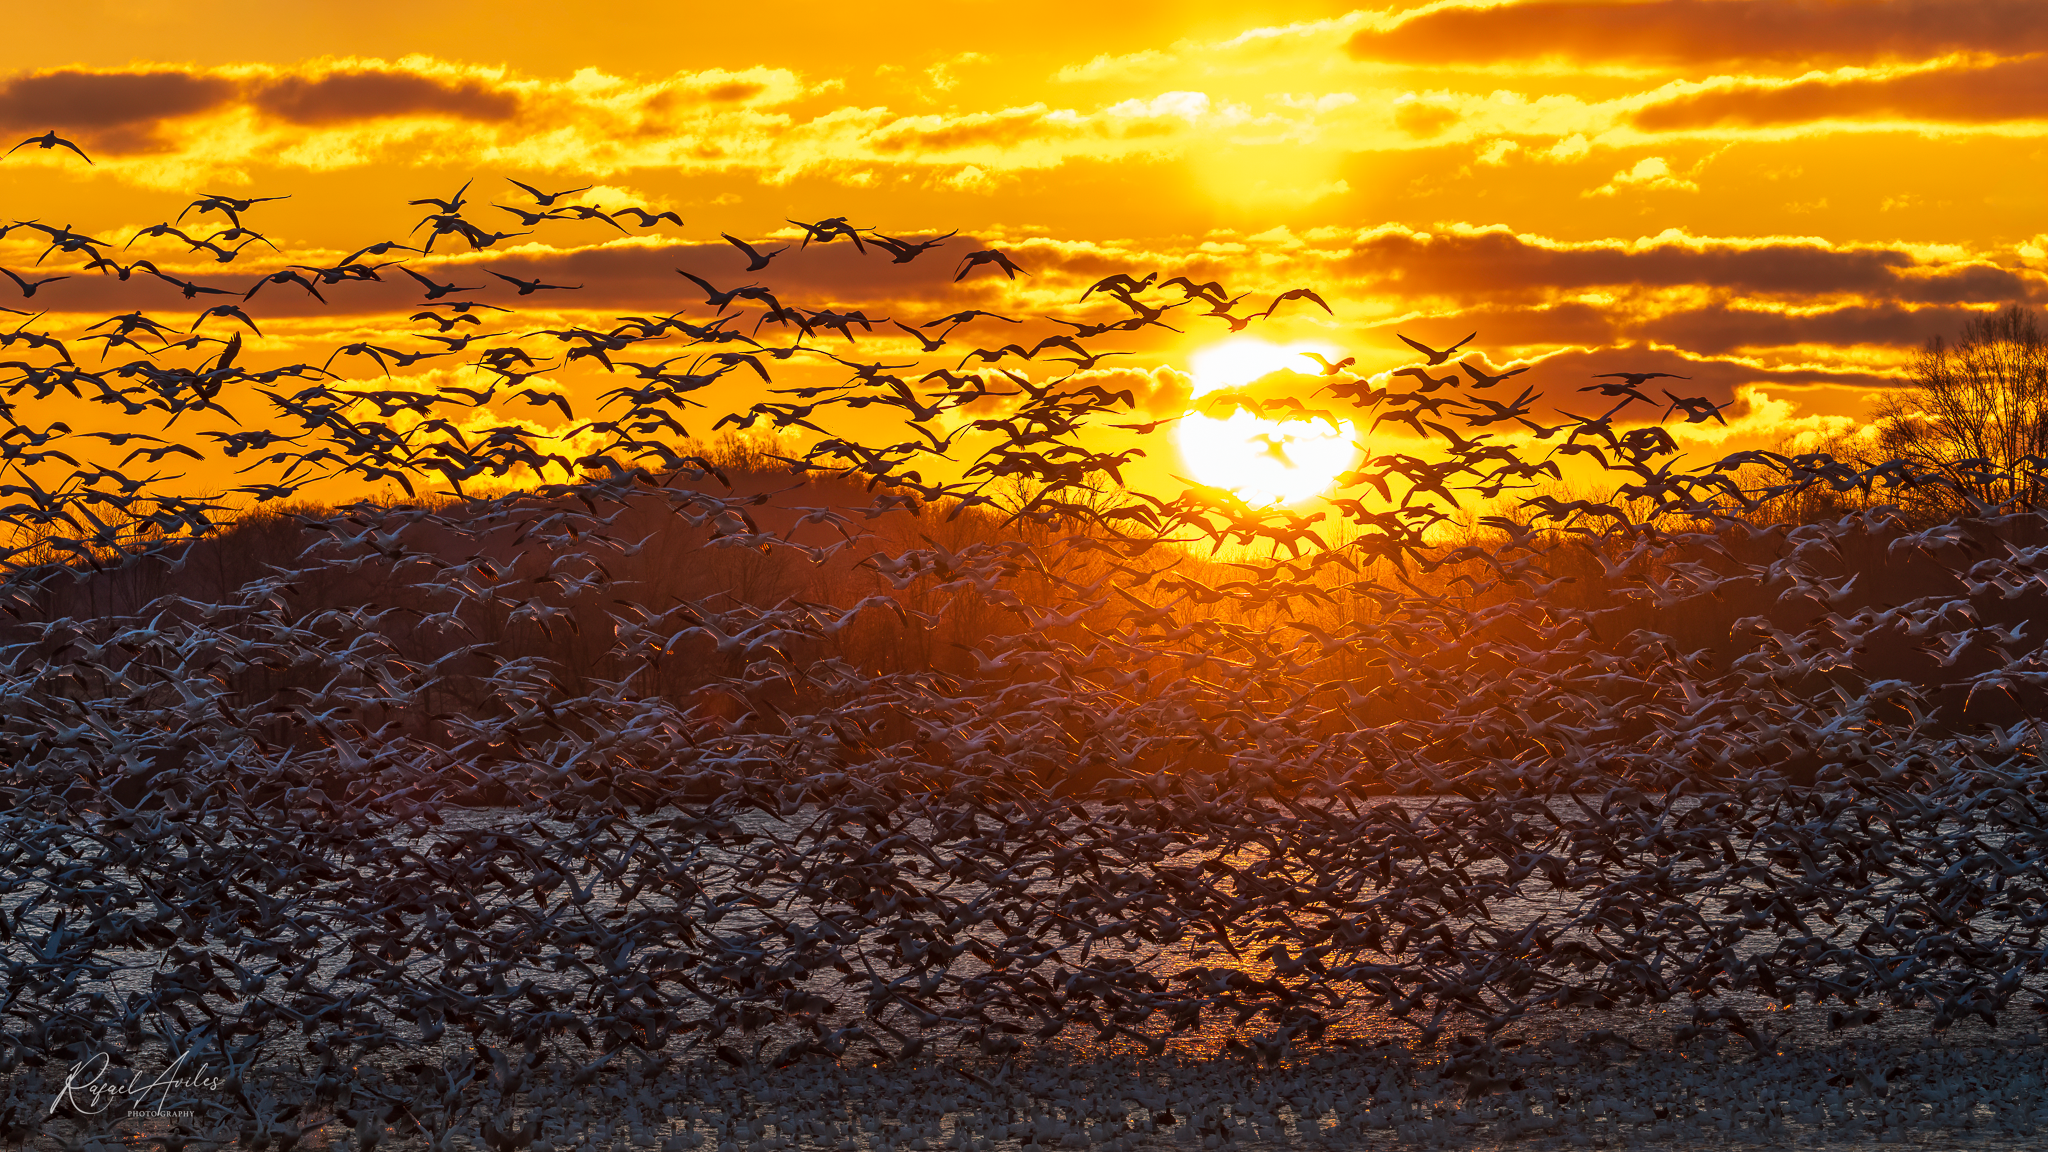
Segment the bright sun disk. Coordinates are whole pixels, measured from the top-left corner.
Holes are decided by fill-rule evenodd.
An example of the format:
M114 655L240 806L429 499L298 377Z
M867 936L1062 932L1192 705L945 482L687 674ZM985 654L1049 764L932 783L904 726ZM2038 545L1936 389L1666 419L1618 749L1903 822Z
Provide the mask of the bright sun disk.
M1191 408L1179 422L1178 441L1184 460L1198 482L1230 490L1251 506L1298 502L1324 493L1338 475L1352 467L1358 457L1356 425L1346 420L1273 420L1240 409L1220 419ZM1335 357L1336 351L1318 342L1280 345L1251 337L1216 344L1191 357L1192 395L1197 398L1216 390L1243 386L1281 369L1313 374L1320 368L1303 353Z

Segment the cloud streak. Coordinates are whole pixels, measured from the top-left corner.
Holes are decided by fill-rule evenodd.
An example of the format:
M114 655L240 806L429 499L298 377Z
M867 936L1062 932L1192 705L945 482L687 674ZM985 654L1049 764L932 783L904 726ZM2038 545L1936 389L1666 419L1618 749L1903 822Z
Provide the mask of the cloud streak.
M1698 238L1673 231L1639 241L1561 242L1499 228L1454 227L1437 233L1392 226L1359 233L1333 260L1334 268L1366 289L1415 296L1483 298L1556 296L1593 288L1668 288L1697 286L1773 299L1860 295L1913 303L1992 303L2048 296L2048 284L2039 273L1976 261L1923 261L1910 252L1888 246L1832 245L1820 240L1779 238Z
M1539 0L1530 4L1433 6L1392 25L1359 30L1344 45L1354 59L1403 63L1486 63L1554 58L1682 64L1758 61L1813 63L1892 59L1923 60L1961 52L2013 54L2048 50L2048 9L2032 0L1856 0L1826 4L1787 3L1782 0L1673 0L1620 4L1588 0Z
M1973 66L1944 66L1904 73L1803 77L1789 82L1751 79L1725 81L1707 89L1648 104L1629 118L1632 126L1649 132L1725 127L1763 127L1841 119L1878 119L1976 123L2048 119L2048 59L2033 58Z
M328 125L404 116L445 116L484 121L508 121L519 111L517 96L476 77L445 79L396 68L341 69L318 76L285 76L255 87L248 97L251 107L265 115L296 125Z

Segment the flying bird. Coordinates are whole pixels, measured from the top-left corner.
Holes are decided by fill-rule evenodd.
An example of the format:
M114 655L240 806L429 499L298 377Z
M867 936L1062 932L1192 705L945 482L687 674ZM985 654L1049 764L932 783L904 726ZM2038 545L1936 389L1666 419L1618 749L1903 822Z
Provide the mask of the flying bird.
M473 183L473 179L464 184L453 197L445 200L431 197L411 200L406 203L413 206L430 205L439 208L441 213L451 215L458 213L461 207L468 202L465 198L465 194Z
M1414 377L1418 382L1418 388L1420 393L1429 393L1458 383L1458 377L1451 375L1441 378L1433 378L1423 368L1411 366L1397 370L1391 374L1397 377Z
M994 265L1002 270L1008 279L1013 279L1017 273L1029 274L1000 251L990 249L970 253L965 256L955 277L955 283L963 280L975 267L987 264Z
M773 258L787 251L786 246L764 254L746 242L728 233L720 233L723 238L742 252L750 260L747 272L755 272L765 269Z
M1298 288L1288 290L1278 295L1272 303L1263 312L1255 314L1252 318L1269 317L1282 303L1292 300L1307 300L1323 308L1326 313L1334 314L1327 303L1313 290L1305 288Z
M1686 411L1688 423L1699 423L1711 418L1725 426L1727 422L1720 414L1722 410L1734 404L1734 400L1716 405L1702 398L1681 398L1665 389L1664 393L1673 403L1667 408L1662 418L1667 420L1674 411Z
M318 290L317 285L302 272L296 269L287 269L259 279L244 295L245 299L253 298L265 284L297 284L323 303L327 302Z
M1179 287L1187 298L1193 299L1198 298L1208 301L1214 306L1224 306L1229 300L1227 292L1221 284L1214 281L1197 284L1186 276L1176 276L1159 283L1161 288Z
M543 207L552 207L559 198L590 190L593 186L584 186L559 192L545 193L535 187L507 177L508 182L512 183L534 197L537 203ZM413 204L431 203L440 204L440 201L412 201ZM444 207L444 211L455 211L453 207ZM462 203L458 192L457 204Z
M260 329L241 307L230 304L211 306L199 314L188 331L195 332L205 320L216 317L238 320L259 336L263 335Z
M564 286L544 283L538 280L524 280L485 268L486 273L516 286L520 296L530 295L539 290L579 290L582 286Z
M894 325L907 334L919 341L923 352L929 353L938 351L945 346L946 342L943 336L935 338L924 335L920 330L908 327L899 321L891 321Z
M1495 375L1486 373L1473 366L1468 360L1458 364L1474 381L1473 388L1487 388L1495 386L1512 377L1531 370L1526 366Z
M680 228L685 223L675 211L651 213L639 206L616 209L612 211L611 216L631 216L636 218L637 227L650 228L655 224L664 220L670 221Z
M1428 357L1428 366L1436 366L1446 361L1464 345L1476 337L1476 331L1451 346L1439 351L1403 335L1397 333L1397 337L1414 349Z
M864 252L865 248L860 230L850 225L845 217L833 217L814 223L808 223L786 218L791 223L805 229L806 235L799 247L807 247L812 240L827 244L836 237L844 236L854 241L857 250Z
M250 210L255 204L291 198L284 196L238 198L219 194L206 194L187 205L176 219L181 222L187 214L196 211L202 214L216 211L228 217L233 225L240 227L239 214Z
M401 270L422 285L426 290L426 299L430 301L437 300L447 295L480 290L484 286L464 287L451 283L441 284L401 264Z
M0 266L0 273L6 276L16 284L25 298L33 297L38 289L44 285L70 278L69 276L55 276L32 281L28 280L8 269Z
M399 250L418 253L422 250L394 241L379 242L358 250L340 261L342 265L352 264L365 255L382 256L395 250Z
M1592 379L1606 379L1610 378L1623 380L1628 387L1639 388L1652 379L1665 378L1689 380L1691 378L1664 372L1611 372L1613 373L1597 374ZM1592 389L1580 389L1586 391Z
M922 325L923 329L943 325L956 326L969 322L976 318L983 317L1013 324L1020 324L1021 320L1004 316L983 310L973 309L948 315Z
M89 164L94 163L77 144L58 136L53 129L40 136L34 136L24 140L8 150L8 156L23 147L34 144L45 150L60 147L66 148L76 153Z
M956 230L930 240L922 241L910 241L877 233L870 233L869 241L891 252L893 257L892 262L899 264L908 263L919 255L941 244L946 240L957 234Z
M139 260L129 266L129 271L141 270L180 289L184 298L188 300L193 299L202 294L233 295L229 290L205 286L171 276L159 270L151 261Z

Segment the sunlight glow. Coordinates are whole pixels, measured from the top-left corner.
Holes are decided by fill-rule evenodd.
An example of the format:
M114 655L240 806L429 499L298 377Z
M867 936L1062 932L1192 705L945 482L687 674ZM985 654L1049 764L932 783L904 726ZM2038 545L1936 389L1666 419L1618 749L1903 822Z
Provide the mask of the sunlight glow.
M1219 389L1241 387L1275 371L1291 370L1307 374L1319 373L1321 367L1305 354L1315 353L1331 359L1340 355L1332 345L1316 341L1300 341L1282 345L1254 337L1237 337L1213 344L1189 357L1189 369L1192 379L1192 396L1197 397Z
M1339 474L1355 465L1357 429L1351 421L1275 420L1240 410L1220 419L1192 409L1179 422L1178 441L1184 460L1198 482L1232 490L1249 504L1295 503L1324 493ZM1281 345L1254 338L1241 338L1218 343L1189 358L1194 398L1219 390L1244 386L1275 372L1291 370L1308 375L1320 373L1320 366L1303 354L1311 351L1330 359L1339 355L1331 346L1313 341Z

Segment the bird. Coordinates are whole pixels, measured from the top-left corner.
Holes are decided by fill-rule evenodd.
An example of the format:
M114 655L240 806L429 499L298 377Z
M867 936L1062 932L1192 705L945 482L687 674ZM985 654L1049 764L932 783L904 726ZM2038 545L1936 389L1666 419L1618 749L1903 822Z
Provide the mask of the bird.
M201 244L168 222L163 222L140 229L123 247L131 247L136 241L145 237L157 237L170 236L180 240L195 248Z
M1603 397L1624 398L1624 404L1637 401L1654 404L1653 400L1639 390L1639 385L1625 381L1621 383L1603 383L1582 387L1578 390L1582 392L1596 392Z
M1512 377L1529 371L1529 365L1497 374L1489 374L1480 370L1467 361L1460 361L1459 366L1473 381L1473 388L1489 388L1497 385Z
M1440 351L1418 342L1406 336L1397 333L1397 337L1412 348L1427 357L1427 366L1434 367L1445 362L1467 343L1477 337L1476 331L1454 344Z
M1269 434L1260 433L1249 438L1266 444L1259 454L1277 461L1284 467L1296 470L1299 466L1285 451L1292 438L1276 439Z
M70 278L66 276L47 277L31 281L8 269L0 266L0 274L4 274L8 279L14 282L25 298L32 298L38 289L45 285Z
M1640 388L1649 380L1662 378L1683 379L1691 378L1663 372L1614 372L1595 375L1595 379L1613 378L1622 380L1630 388Z
M456 215L467 202L465 196L474 181L470 179L452 197L445 199L427 197L408 201L408 206L432 206L437 208L440 213L451 216Z
M365 255L378 256L386 255L393 251L419 252L420 250L398 242L386 240L362 247L339 262L343 265L353 264Z
M632 206L612 210L611 216L630 216L635 218L637 226L644 228L652 228L655 224L665 220L674 224L678 227L682 227L684 222L677 213L671 210L652 214L642 207Z
M530 295L539 290L573 290L580 289L582 285L572 286L555 285L544 283L538 280L524 280L488 269L483 269L486 273L517 287L519 296Z
M1281 292L1264 311L1254 314L1254 318L1269 317L1282 303L1292 300L1306 300L1319 306L1327 313L1334 314L1327 303L1313 289L1297 288Z
M1081 296L1084 301L1095 292L1100 291L1109 292L1121 297L1131 297L1140 294L1153 283L1157 276L1157 272L1149 272L1142 279L1134 278L1127 273L1117 272L1100 279L1085 289Z
M966 323L978 318L987 318L1018 325L1021 320L978 309L971 309L947 315L921 325L922 328L930 328L944 324L953 327Z
M250 299L267 284L297 284L309 294L325 303L325 298L321 295L315 282L298 269L286 269L260 278L244 295L244 299Z
M1348 357L1333 363L1318 353L1310 352L1305 352L1301 354L1316 361L1321 368L1321 375L1334 376L1356 362L1356 357Z
M462 293L481 290L482 286L460 287L452 283L445 284L439 283L423 275L404 265L400 265L400 270L420 284L426 291L426 299L430 301L438 300L446 296Z
M617 223L609 214L595 207L586 205L569 205L555 211L564 214L555 218L589 220L599 220L624 233L628 231Z
M195 332L205 320L217 317L238 320L256 334L262 335L261 331L244 310L237 306L229 304L210 306L197 315L188 331Z
M33 136L22 141L8 150L9 155L23 147L33 144L44 150L60 147L73 151L89 164L94 163L78 145L69 140L59 137L53 129L39 136Z
M955 283L963 280L976 266L989 265L1000 268L1008 279L1014 279L1016 274L1026 272L1005 254L997 250L989 249L972 252L964 256L954 278Z
M1711 418L1725 426L1727 422L1721 415L1721 410L1733 405L1733 400L1719 405L1715 405L1703 399L1683 399L1666 390L1665 395L1673 402L1661 418L1667 420L1672 412L1682 410L1687 412L1687 423L1699 423Z
M907 263L957 234L956 230L922 241L912 241L871 232L868 238L870 242L892 253L892 263Z
M858 251L866 251L861 230L850 225L845 217L832 217L812 224L791 219L788 222L805 230L805 236L799 246L805 248L814 240L825 244L838 237L843 236L853 241Z
M491 206L515 216L523 226L531 228L543 222L568 219L566 216L558 215L552 210L534 212L516 207L493 203Z
M218 212L228 217L231 225L240 227L240 214L251 210L257 204L291 198L285 195L262 197L234 197L221 194L208 193L201 196L188 204L175 220L182 222L186 215L195 212L203 215L209 212Z
M532 186L507 177L509 182L531 195L541 207L551 207L561 198L590 190L595 186L583 186L553 193L546 193ZM447 202L432 200L413 201L414 204L433 204L441 207L444 212L455 212L461 201L460 191L453 202L454 206Z
M935 338L924 335L919 329L912 328L899 322L891 321L896 327L919 342L921 351L929 353L938 351L946 345L946 341L943 337Z
M1185 275L1173 277L1160 282L1160 288L1179 287L1186 298L1207 300L1214 306L1225 305L1229 300L1228 293L1220 283L1213 281L1198 284Z
M1398 377L1412 377L1417 380L1419 393L1428 393L1457 384L1459 380L1454 374L1441 378L1431 377L1424 369L1416 367L1408 367L1396 370L1391 375Z
M778 248L771 252L763 253L745 242L727 233L721 233L721 236L749 259L748 272L760 271L766 268L774 257L786 251L786 247Z
M200 285L195 282L188 281L163 273L151 262L143 260L131 265L131 270L140 269L162 281L180 289L183 298L190 300L200 295L233 295L229 290Z

